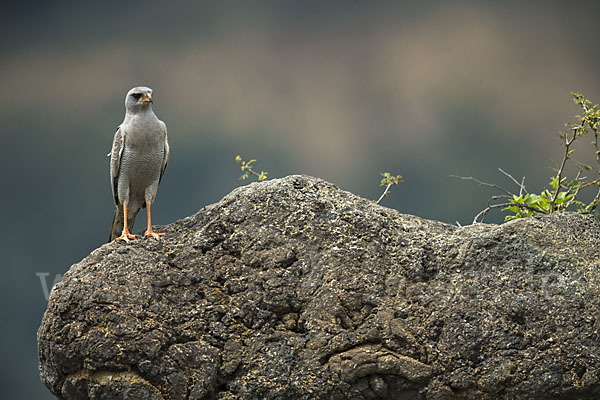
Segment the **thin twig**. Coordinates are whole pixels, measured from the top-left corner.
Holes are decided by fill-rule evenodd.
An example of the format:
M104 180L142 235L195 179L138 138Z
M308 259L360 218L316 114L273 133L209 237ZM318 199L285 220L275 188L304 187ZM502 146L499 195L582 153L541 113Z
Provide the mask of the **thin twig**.
M600 133L589 124L587 125L593 130L594 134L594 141L593 143L595 147L596 153L596 161L600 163L600 148L598 142L598 137ZM586 105L585 101L580 104L584 112L584 114L586 117L590 110ZM584 128L584 124L582 124L578 126L573 128L574 129Z
M600 202L600 187L599 188L593 200L586 206L585 210L586 212L590 213L597 208L597 207ZM581 188L587 187L590 186L595 183L599 185L600 186L600 178L597 178L597 179L586 184L581 186Z
M577 128L571 128L573 135L571 139L569 139L568 134L565 132L564 142L565 150L563 158L560 167L557 172L556 177L558 183L552 195L550 203L551 203L551 210L555 212L556 208L555 203L560 190L560 186L562 181L562 177L563 171L567 161L570 157L569 153L570 151L570 147L577 137Z
M385 172L381 174L383 177L380 182L380 186L385 186L384 192L381 195L378 200L375 201L376 204L379 204L382 199L387 196L388 193L391 187L391 186L399 184L399 182L402 182L402 177L401 175L397 175L393 176L389 173Z
M475 216L473 220L473 224L479 222L483 222L483 219L487 213L493 209L500 208L504 208L513 205L512 203L500 203L498 204L488 204L488 205L485 209L481 211ZM477 220L481 217L481 221Z
M387 196L388 193L390 188L394 183L388 183L385 188L383 193L381 195L378 200L375 201L376 204L379 204L382 199Z
M504 207L514 206L537 213L542 214L547 214L547 212L537 207L533 207L529 205L525 204L516 203L510 202L506 202L502 203L492 204L493 201L502 198L512 198L508 196L501 195L499 196L493 196L488 202L488 206L483 210L478 213L473 219L473 223L476 223L481 216L482 220L478 222L483 222L483 218L487 213L493 209Z
M598 129L594 129L592 125L588 123L589 128L594 132L594 143L596 159L597 162L600 163L600 147L598 143L598 137L600 133ZM586 211L589 212L593 211L597 206L600 201L600 187L593 201L586 206ZM583 101L581 104L581 106L584 112L584 116L588 114L590 110ZM585 185L581 186L581 188L589 186L600 181L600 178L599 178Z
M241 180L245 180L251 175L257 176L258 180L262 181L267 179L267 172L263 171L262 170L260 174L254 171L251 166L256 160L253 159L249 161L244 161L239 155L235 157L235 161L241 165L241 169L244 173L240 178Z
M600 163L600 148L598 142L598 137L600 133L597 129L595 129L589 124L587 125L593 130L595 139L594 142L596 158L596 162ZM586 212L591 212L596 209L596 208L600 202L600 188L599 188L594 199L586 208ZM600 181L600 178L599 178L581 187L589 186ZM582 105L585 114L589 113L589 108L585 106L585 102Z
M482 186L486 186L489 187L494 188L503 192L512 197L512 193L511 192L496 184L487 183L480 180L471 176L467 177L454 175L450 175L451 178L457 178L463 180L469 180L473 181Z
M586 211L589 213L590 213L594 210L595 210L598 205L600 201L600 187L593 201L586 207Z
M502 169L500 168L498 168L499 171L510 179L516 184L520 187L519 195L523 195L522 194L524 191L526 195L528 193L524 186L524 183L525 177L523 177L521 182L517 181L513 176Z
M261 174L260 174L256 172L250 168L248 168L245 170L248 174L256 176L260 178L262 177Z
M595 184L599 184L600 182L600 178L598 178L594 180L580 186L579 189L582 189L591 186Z

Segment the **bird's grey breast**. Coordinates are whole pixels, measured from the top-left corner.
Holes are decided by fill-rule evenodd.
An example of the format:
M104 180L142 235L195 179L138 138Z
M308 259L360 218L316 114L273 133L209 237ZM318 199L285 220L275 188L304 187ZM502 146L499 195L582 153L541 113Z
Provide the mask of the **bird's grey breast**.
M154 118L134 118L130 120L126 127L126 138L121 161L121 171L129 176L130 184L135 186L138 190L142 190L159 179L162 164L164 156L164 149L165 133L159 120L154 115Z

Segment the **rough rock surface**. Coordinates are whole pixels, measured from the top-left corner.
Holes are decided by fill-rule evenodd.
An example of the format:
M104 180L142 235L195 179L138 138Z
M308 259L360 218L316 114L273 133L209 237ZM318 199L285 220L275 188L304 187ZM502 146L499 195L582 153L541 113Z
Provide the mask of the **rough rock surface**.
M38 336L41 379L59 399L595 399L600 398L600 223L593 217L570 213L518 220L500 225L479 224L460 228L403 214L341 190L326 181L304 176L292 176L237 188L218 203L205 207L194 215L162 228L168 234L163 241L143 240L105 244L69 270L53 291Z

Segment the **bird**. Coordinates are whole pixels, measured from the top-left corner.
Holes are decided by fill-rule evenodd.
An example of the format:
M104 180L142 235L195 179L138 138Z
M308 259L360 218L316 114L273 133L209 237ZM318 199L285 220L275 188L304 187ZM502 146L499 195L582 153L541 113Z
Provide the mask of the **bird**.
M152 109L153 99L153 89L143 86L139 86L130 89L125 98L125 117L115 133L110 155L110 176L114 200L116 208L109 239L109 243L114 240L127 242L137 237L129 232L133 227L137 213L143 208L147 208L147 228L145 232L145 238L153 238L157 240L165 233L157 233L153 231L151 221L151 205L155 199L159 184L164 174L169 158L169 146L166 124L157 117Z

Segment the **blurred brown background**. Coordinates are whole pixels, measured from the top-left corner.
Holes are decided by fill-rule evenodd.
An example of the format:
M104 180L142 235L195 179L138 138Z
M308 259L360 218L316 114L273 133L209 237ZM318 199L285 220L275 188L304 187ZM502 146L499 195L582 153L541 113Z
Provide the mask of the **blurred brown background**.
M154 88L154 110L168 124L172 155L153 210L153 222L163 225L186 216L217 200L241 183L235 155L258 159L257 168L269 171L269 179L299 172L321 177L359 195L374 199L380 194L380 172L404 174L404 180L382 203L387 206L422 217L466 224L484 206L491 192L472 184L451 179L448 174L469 175L512 186L496 169L500 166L517 177L527 175L528 188L540 191L562 156L557 133L578 112L568 93L579 90L594 102L600 102L599 2L397 1L264 1L184 2L132 1L128 2L32 2L5 6L0 17L0 130L2 137L1 188L3 276L2 280L0 397L8 399L52 398L38 379L35 335L46 305L39 273L47 273L47 284L106 240L114 209L108 175L108 154L115 129L124 116L124 95L132 86L145 85ZM498 223L504 216L497 214L487 220ZM135 230L145 225L141 214Z

